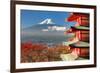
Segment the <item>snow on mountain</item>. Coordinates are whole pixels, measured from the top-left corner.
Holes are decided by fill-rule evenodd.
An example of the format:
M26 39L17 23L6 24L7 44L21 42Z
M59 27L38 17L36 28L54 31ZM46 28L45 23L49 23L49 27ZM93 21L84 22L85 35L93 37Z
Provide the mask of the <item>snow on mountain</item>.
M44 25L48 24L47 28L41 29L43 31L65 31L66 29L67 28L63 26L59 26L55 25L55 23L51 20L53 19L48 18L39 23L40 24ZM48 26L52 24L53 24L52 26Z
M40 24L56 24L52 22L52 19L48 18L39 23Z
M24 29L23 31L26 31L30 33L31 32L39 32L37 31L41 32L40 31L44 32L53 31L62 31L62 32L66 31L66 26L60 25L53 22L52 19L48 18L46 19L41 22L37 24L35 24L30 27Z
M51 42L55 43L59 43L60 41L60 43L65 40L67 39L65 38L69 37L65 35L64 32L65 30L66 32L67 27L63 25L55 23L56 22L52 22L52 19L46 19L43 21L39 24L40 23L34 24L32 26L25 28L21 30L21 34L22 40L21 38L22 42L30 41L30 40L34 42L44 42L49 43L47 42L53 43Z

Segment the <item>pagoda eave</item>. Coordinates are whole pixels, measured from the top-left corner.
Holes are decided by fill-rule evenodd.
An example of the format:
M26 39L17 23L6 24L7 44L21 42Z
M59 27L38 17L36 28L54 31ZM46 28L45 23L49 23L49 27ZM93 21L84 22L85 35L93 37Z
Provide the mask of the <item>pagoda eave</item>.
M84 41L79 41L75 43L68 45L72 48L89 48L89 43L83 42Z

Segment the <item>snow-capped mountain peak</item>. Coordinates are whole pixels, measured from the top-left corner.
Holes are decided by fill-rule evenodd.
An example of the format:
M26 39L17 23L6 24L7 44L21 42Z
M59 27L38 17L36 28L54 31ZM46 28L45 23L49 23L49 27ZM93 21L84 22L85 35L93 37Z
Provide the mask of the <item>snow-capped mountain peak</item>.
M39 23L40 24L56 24L52 22L52 19L48 18Z

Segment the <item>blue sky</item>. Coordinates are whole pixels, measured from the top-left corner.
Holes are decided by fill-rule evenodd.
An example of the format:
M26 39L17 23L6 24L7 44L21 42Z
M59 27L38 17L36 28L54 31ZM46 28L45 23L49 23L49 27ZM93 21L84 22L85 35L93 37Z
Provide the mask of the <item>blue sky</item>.
M30 10L21 10L21 24L22 28L26 28L37 24L48 18L52 19L52 20L55 24L55 25L59 24L60 25L65 25L67 27L73 26L75 23L76 22L67 22L64 20L70 16L70 13L68 12L63 12L49 11L44 11Z

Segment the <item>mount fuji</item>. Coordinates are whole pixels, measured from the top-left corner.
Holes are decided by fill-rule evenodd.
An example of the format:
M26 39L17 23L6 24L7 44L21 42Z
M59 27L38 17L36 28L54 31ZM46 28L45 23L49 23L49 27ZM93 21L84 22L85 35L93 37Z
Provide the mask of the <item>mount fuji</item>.
M66 27L59 24L54 23L52 20L53 19L48 18L44 20L37 24L35 24L29 27L23 29L23 31L47 31L45 30L50 31L65 31L66 29Z
M59 41L60 42L66 40L66 36L67 37L69 36L64 35L64 30L65 32L67 28L65 26L58 24L54 23L52 19L48 18L44 20L39 23L33 25L29 27L25 28L21 30L21 37L22 39L20 40L24 41L33 40L34 41L38 41L43 40L41 41L46 41L51 40L48 42L52 41L54 41L58 42Z
M39 23L40 24L56 24L51 21L53 20L48 18Z

